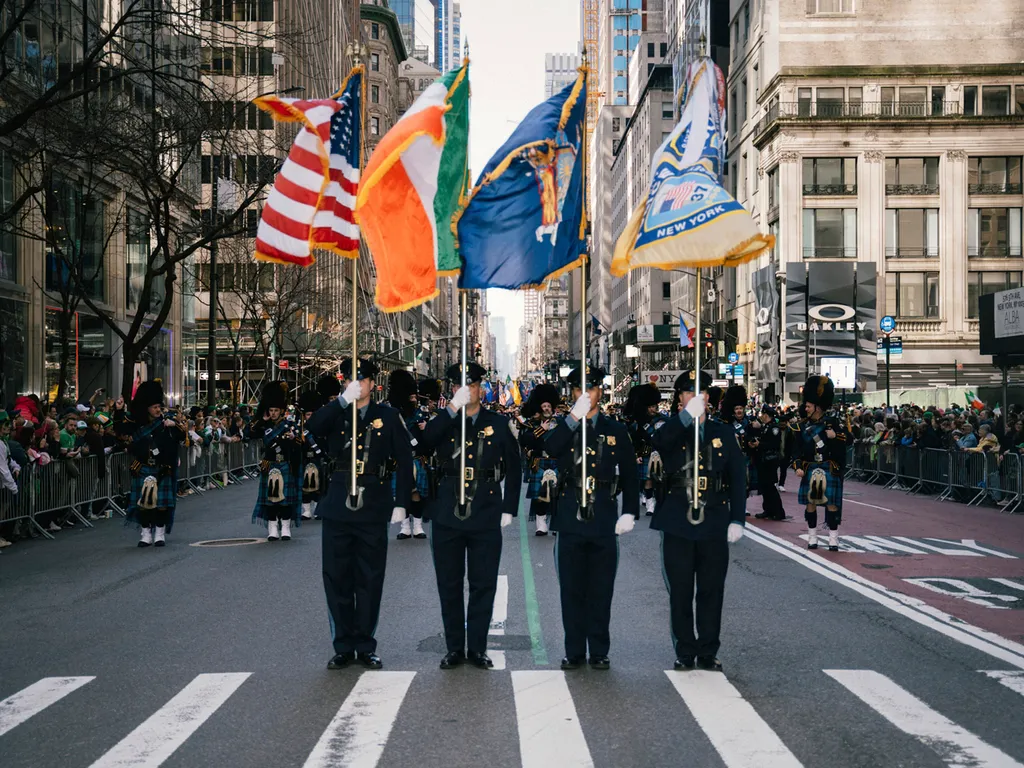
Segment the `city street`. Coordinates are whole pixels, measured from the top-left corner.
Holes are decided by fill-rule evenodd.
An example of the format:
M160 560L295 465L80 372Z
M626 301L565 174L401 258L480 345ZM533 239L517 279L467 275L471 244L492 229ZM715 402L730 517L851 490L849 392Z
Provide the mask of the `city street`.
M136 549L136 536L116 519L11 548L0 557L0 761L5 768L113 766L243 766L255 768L314 766L488 766L648 768L656 766L817 766L826 767L1024 766L1024 517L847 483L846 551L807 553L794 482L783 496L790 519L775 524L748 519L748 535L732 548L721 652L725 673L675 672L657 535L643 521L622 539L612 621L611 671L559 671L563 649L552 537L535 538L524 511L506 535L489 649L497 668L438 670L444 647L429 541L391 541L382 614L377 633L384 671L326 670L332 652L320 573L320 522L305 522L290 542L266 543L263 529L249 523L257 485L251 481L182 502L166 549ZM198 547L197 542L253 536L257 543ZM748 510L761 511L753 495Z

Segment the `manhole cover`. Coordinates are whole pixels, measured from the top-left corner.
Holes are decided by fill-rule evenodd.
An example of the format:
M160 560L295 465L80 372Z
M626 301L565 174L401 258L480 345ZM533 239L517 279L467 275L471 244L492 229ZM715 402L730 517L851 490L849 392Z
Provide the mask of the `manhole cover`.
M256 538L232 538L228 539L220 539L201 541L190 544L194 547L222 547L241 546L261 543L265 540Z

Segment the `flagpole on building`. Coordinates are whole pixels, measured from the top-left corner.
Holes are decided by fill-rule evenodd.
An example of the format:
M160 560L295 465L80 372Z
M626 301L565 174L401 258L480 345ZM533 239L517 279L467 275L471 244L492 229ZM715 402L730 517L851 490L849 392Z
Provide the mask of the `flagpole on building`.
M581 394L588 395L587 378L587 323L586 319L587 305L587 254L585 245L583 261L581 267L581 303L580 308L581 342L580 374L581 380ZM582 481L581 496L581 508L585 510L588 503L587 470L587 423L589 419L589 408L588 413L584 416L581 427L582 462L581 477ZM585 111L582 123L582 142L581 140L583 217L588 229L586 202L587 198L587 117ZM588 53L585 45L582 52L581 75L586 79L588 75Z

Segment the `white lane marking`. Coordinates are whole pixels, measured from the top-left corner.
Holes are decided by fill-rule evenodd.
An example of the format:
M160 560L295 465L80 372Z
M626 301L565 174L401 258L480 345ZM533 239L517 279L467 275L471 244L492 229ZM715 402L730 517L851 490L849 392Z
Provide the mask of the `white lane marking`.
M746 528L750 539L785 556L816 573L845 586L915 622L934 630L960 643L988 654L1008 664L1024 670L1024 646L956 618L928 604L922 600L888 589L865 578L814 553L801 548L754 525L748 524Z
M304 768L374 768L379 762L403 701L416 672L364 672L320 738L304 764Z
M130 766L141 768L154 768L164 762L249 678L251 673L229 673L225 674L200 674L169 701L93 764L90 768L124 768Z
M943 577L917 577L913 578L902 578L903 581L934 592L975 604L994 609L1010 609L1011 606L1001 605L991 602L1014 603L1018 602L1018 597L1011 595L1004 595L988 592L963 580Z
M989 580L1015 590L1024 591L1024 584L1005 578L997 577L993 577Z
M883 511L889 512L893 512L893 510L888 508L883 507L867 503L857 501L849 498L844 499L845 502L859 505Z
M864 538L878 543L888 549L899 552L905 552L911 554L928 554L924 550L911 547L881 536L871 535L865 535Z
M665 673L728 768L800 768L801 764L767 724L722 673L696 670L688 672L666 671Z
M978 545L975 539L962 539L958 542L963 546L967 547L1004 559L1020 559L1014 555L998 551ZM943 541L941 540L928 537L928 540L933 541Z
M501 650L489 650L488 655L491 659L493 663L493 670L498 671L506 669L507 663L505 651Z
M942 554L953 556L976 557L984 557L984 554L966 549L951 549L937 546L933 544L929 544L924 541L903 536L893 536L894 539L908 543L916 547L921 547ZM938 539L932 539L932 541L938 541L941 543L953 543Z
M44 678L5 699L0 702L0 735L4 734L66 696L94 679L91 675L83 677L54 677Z
M937 753L946 765L978 768L1009 768L1022 766L1009 755L983 741L978 737L936 711L885 676L872 670L823 670L830 676L855 695L880 715L902 731L914 737Z
M843 535L841 540L850 543L871 553L892 554L892 550L884 547L866 537L851 535ZM918 551L919 554L924 554L924 551Z
M554 765L563 768L591 768L594 764L588 748L564 674L559 671L542 670L538 671L515 671L511 673L513 685L522 764L523 768L549 768Z
M489 629L489 634L494 635L504 635L508 611L509 582L507 575L502 574L498 576Z
M982 670L983 674L998 681L1003 685L1021 695L1024 696L1024 671L987 670Z

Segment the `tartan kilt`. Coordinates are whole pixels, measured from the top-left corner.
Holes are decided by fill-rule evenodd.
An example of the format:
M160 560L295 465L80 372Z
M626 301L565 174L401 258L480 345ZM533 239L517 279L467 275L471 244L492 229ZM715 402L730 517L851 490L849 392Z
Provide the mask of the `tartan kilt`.
M529 477L526 498L533 499L540 495L541 491L541 481L544 473L548 468L557 472L557 460L549 458L539 458L537 469L531 471Z
M820 468L824 470L827 480L825 494L827 501L825 506L834 506L838 509L842 510L843 474L833 474L829 462L821 462L819 463L808 463L805 469L805 473L801 481L798 493L798 503L804 506L808 505L810 478L814 469Z
M168 509L172 511L172 520L177 498L176 493L177 486L176 473L174 469L166 467L143 465L138 473L132 473L130 491L129 506L126 512L126 523L139 523L139 513L146 511L139 509L137 505L142 493L144 483L146 478L152 475L158 478L156 506L160 509ZM166 527L169 533L172 526L172 522Z
M641 485L641 492L643 489L643 484L648 480L649 474L650 455L641 458L637 465L638 480Z
M277 516L283 509L290 508L292 520L298 521L301 498L300 477L295 474L288 462L273 462L266 471L261 471L257 499L252 518L253 523L267 520L266 514L272 509ZM279 502L268 502L267 497L270 471L277 468L282 474L284 499Z
M422 459L415 456L413 460L414 472L414 486L413 491L418 492L422 500L430 497L430 483L427 468ZM397 498L397 472L393 472L391 479L391 488L393 497Z
M304 462L301 467L301 471L297 481L298 488L301 495L301 502L306 503L319 502L326 494L326 490L327 474L325 470L325 462L310 459ZM319 472L319 490L310 492L302 490L303 479L307 466L311 464L315 465Z

